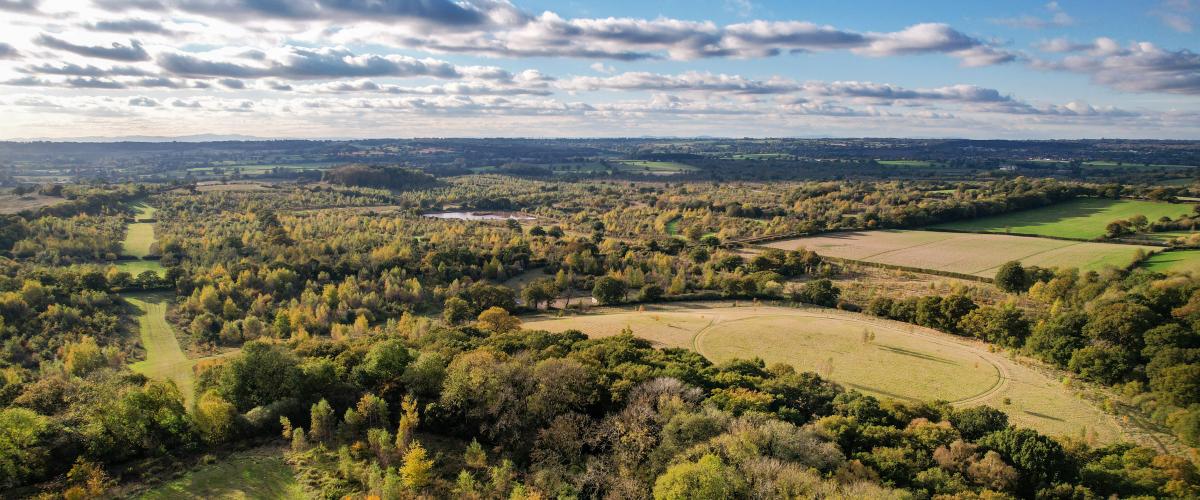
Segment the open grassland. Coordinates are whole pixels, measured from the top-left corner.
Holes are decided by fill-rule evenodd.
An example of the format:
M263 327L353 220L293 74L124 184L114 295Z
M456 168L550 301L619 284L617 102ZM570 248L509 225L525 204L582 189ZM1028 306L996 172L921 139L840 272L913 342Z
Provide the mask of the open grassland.
M122 254L139 258L145 257L150 254L151 247L155 240L154 227L154 223L142 222L136 222L128 225L126 234L123 244Z
M999 266L1009 261L1019 261L1026 265L1046 267L1076 267L1082 271L1101 270L1109 266L1122 268L1131 264L1138 249L1150 253L1161 249L1157 247L1072 241L992 234L959 233L912 230L882 230L836 233L771 242L763 246L787 250L805 248L830 257L923 269L952 272L983 277L993 277Z
M180 347L174 331L165 317L170 294L164 293L125 294L125 299L137 309L138 329L141 341L146 353L145 360L131 364L130 369L153 379L174 381L187 400L191 400L193 393L193 361L188 359Z
M1105 233L1105 226L1112 221L1144 214L1150 222L1165 216L1172 219L1192 212L1192 204L1176 204L1135 200L1119 200L1092 198L1082 198L1049 206L988 217L938 225L933 227L944 229L1001 233L1005 232L1080 239L1092 239L1102 237Z
M237 453L211 464L198 466L180 477L153 488L135 497L144 500L166 499L287 499L309 498L296 479L291 468L281 456L281 450L274 447Z
M788 363L800 370L817 372L851 388L882 397L909 400L945 399L959 406L991 405L1008 413L1012 422L1049 434L1078 436L1083 428L1105 441L1116 440L1122 433L1115 420L1064 387L1049 372L990 351L986 344L907 324L828 309L767 306L730 307L730 302L664 304L642 312L629 308L605 308L596 313L560 318L538 316L526 319L524 328L557 331L576 329L596 338L619 334L625 328L661 347L692 348L715 363L734 358L758 357L769 363ZM873 340L864 342L864 333L875 335Z
M1175 272L1187 273L1188 272L1195 273L1200 272L1200 250L1179 250L1177 251L1164 252L1150 256L1143 264L1143 267L1152 271L1164 273Z

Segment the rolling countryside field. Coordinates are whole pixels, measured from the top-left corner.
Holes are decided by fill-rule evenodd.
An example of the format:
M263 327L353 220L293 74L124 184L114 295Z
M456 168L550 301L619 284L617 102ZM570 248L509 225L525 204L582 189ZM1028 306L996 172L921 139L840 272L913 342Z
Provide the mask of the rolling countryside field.
M1084 198L1049 206L994 216L937 225L933 228L966 231L1024 234L1081 239L1092 239L1102 237L1105 233L1105 226L1112 221L1143 215L1153 222L1163 216L1174 218L1184 214L1192 213L1192 205L1134 200L1118 200L1098 198Z
M751 306L730 307L730 302L662 304L641 312L631 308L605 308L596 313L562 318L539 316L526 319L523 328L556 331L576 329L596 338L620 334L624 328L660 347L690 348L716 363L735 358L761 358L769 364L779 362L793 365L797 370L819 372L844 385L880 397L909 400L943 399L962 406L988 404L1006 412L1012 422L1050 434L1077 435L1084 427L1106 441L1116 440L1122 433L1112 418L1071 393L1046 373L988 350L986 344L919 327L858 314L828 309ZM874 341L863 342L864 332L874 333Z
M1009 261L1019 261L1026 265L1046 267L1075 267L1083 271L1099 271L1109 266L1123 268L1131 264L1138 249L1148 253L1160 250L1158 247L1072 241L993 234L981 234L910 230L881 230L835 233L766 243L765 247L787 250L806 248L825 256L883 264L950 272L989 278L994 276L999 266Z

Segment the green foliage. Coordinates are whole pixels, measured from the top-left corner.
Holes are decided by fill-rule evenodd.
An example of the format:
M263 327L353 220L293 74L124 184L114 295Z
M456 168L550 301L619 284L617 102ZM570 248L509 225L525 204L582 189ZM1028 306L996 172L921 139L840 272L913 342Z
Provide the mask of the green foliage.
M1019 262L1011 261L1002 265L997 271L994 282L999 289L1011 293L1022 293L1028 290L1031 285L1028 280L1025 270Z
M840 290L832 284L832 281L828 279L819 279L805 284L801 287L792 291L792 299L795 301L827 307L831 307L835 306L840 295Z
M607 276L596 279L592 292L593 297L602 305L608 305L620 303L624 300L628 292L628 286L626 282L622 280Z
M295 356L291 351L279 345L256 341L247 343L239 354L226 363L219 379L217 389L218 393L241 411L275 402L287 397L293 397L303 391L302 374Z
M706 454L694 462L685 462L670 467L655 481L653 495L656 500L681 500L699 498L732 498L738 496L743 486L737 477L726 466L718 456Z

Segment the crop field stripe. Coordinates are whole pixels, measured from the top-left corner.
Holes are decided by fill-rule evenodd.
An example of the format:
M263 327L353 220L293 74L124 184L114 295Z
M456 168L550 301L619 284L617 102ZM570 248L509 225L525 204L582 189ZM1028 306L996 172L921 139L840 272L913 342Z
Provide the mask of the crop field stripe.
M905 251L921 247L945 242L953 238L951 237L948 237L940 239L916 244L911 246L887 250L860 258L861 260L865 260L881 256L892 253Z
M1050 252L1056 251L1078 245L1081 243L1077 242L1075 243L1071 243L1061 246L1037 251L1021 257L1017 261L1023 261L1032 257ZM1003 264L990 267L973 272L970 274L980 274L992 270L998 270Z

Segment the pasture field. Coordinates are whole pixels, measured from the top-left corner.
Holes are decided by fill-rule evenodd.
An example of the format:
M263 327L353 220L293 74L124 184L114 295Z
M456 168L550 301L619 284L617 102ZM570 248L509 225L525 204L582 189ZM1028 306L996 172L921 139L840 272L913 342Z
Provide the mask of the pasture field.
M146 352L145 360L131 364L130 369L152 379L173 380L189 404L193 396L193 360L188 359L180 347L174 331L165 318L167 306L171 296L169 293L141 293L124 295L125 299L137 309L139 337Z
M147 500L166 499L289 499L309 497L296 479L291 468L282 457L280 451L274 447L237 453L211 464L198 466L180 477L157 486L134 497Z
M886 398L909 400L946 399L959 406L989 405L1006 412L1014 424L1031 427L1048 434L1078 436L1082 428L1095 432L1100 440L1113 441L1122 435L1115 420L1064 387L1051 373L990 351L984 343L902 323L831 309L744 305L730 308L730 301L659 305L642 312L631 308L603 308L596 313L560 318L537 316L526 318L523 328L553 331L577 329L594 338L616 335L626 328L660 347L690 348L716 363L731 359L759 357L769 364L779 362L790 364L799 370L816 372L848 387ZM863 341L865 331L874 334L874 341Z
M154 224L145 222L136 222L127 225L127 232L123 244L122 254L141 258L150 254L151 246L155 242L154 228Z
M1013 233L1083 239L1101 238L1105 233L1105 226L1112 221L1143 214L1152 222L1164 216L1173 218L1192 212L1192 204L1176 204L1135 200L1119 200L1092 198L1082 198L1049 206L982 218L936 225L935 228L970 231L1001 233Z
M830 257L923 269L952 272L983 277L993 277L1000 266L1009 261L1019 261L1026 265L1035 265L1043 267L1076 267L1082 271L1101 270L1109 266L1122 268L1130 264L1139 249L1147 253L1158 251L1158 247L1060 240L995 234L957 233L914 230L881 230L837 233L770 242L763 246L787 250L805 248Z
M1173 272L1200 272L1200 250L1176 250L1178 251L1162 252L1151 256L1141 265L1145 268L1152 271L1164 273Z

